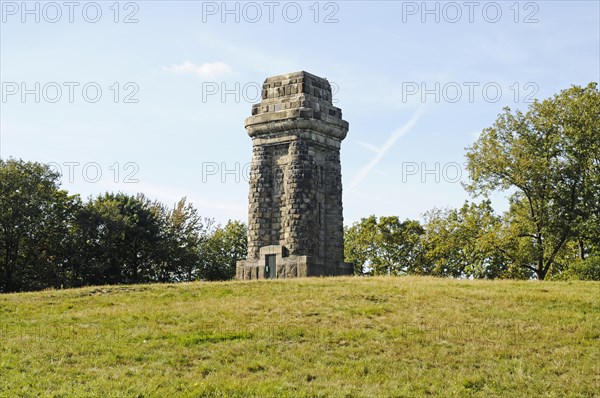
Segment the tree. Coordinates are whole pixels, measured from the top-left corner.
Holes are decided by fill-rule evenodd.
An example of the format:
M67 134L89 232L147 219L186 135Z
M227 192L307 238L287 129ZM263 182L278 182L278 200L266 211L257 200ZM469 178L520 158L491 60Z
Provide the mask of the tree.
M421 273L434 275L467 278L481 278L522 277L522 275L514 272L510 255L506 250L509 236L504 228L503 219L494 213L489 199L478 204L466 202L460 209L432 210L425 214L426 221L424 225L425 233L422 238L423 250Z
M376 216L372 215L370 217L362 218L359 222L355 223L350 227L345 227L344 236L344 249L345 261L354 264L354 271L358 276L369 272L367 268L372 260L375 256L376 248L377 224L377 220Z
M0 291L5 292L40 289L49 286L60 286L63 276L63 270L68 257L64 250L65 242L72 219L71 215L79 205L79 197L69 196L66 191L59 189L59 175L48 166L38 163L10 159L0 161Z
M35 290L51 287L71 287L98 284L108 284L230 279L235 273L236 261L246 256L246 224L231 220L223 227L213 228L213 220L200 217L196 209L183 198L170 208L157 201L152 201L142 194L106 193L82 203L78 195L70 196L66 191L59 189L59 175L46 165L18 160L0 161L0 292Z
M506 108L491 127L484 129L478 141L468 149L467 155L470 180L467 189L475 195L486 195L495 190L513 190L511 218L520 228L519 239L527 240L531 248L533 262L524 262L520 265L536 274L538 279L544 279L569 239L580 239L584 244L598 234L597 223L590 225L587 220L598 220L598 199L600 191L598 180L598 153L600 149L600 96L596 84L592 83L584 88L574 86L547 100L534 102L526 113Z
M163 225L152 207L152 203L142 195L132 196L122 193L105 193L86 203L78 216L78 224L79 242L82 248L79 257L80 263L81 280L86 284L127 283L142 283L156 280L154 266L159 261L162 247L161 232Z
M134 195L106 193L88 201L78 213L74 240L80 249L73 250L72 255L78 267L73 271L73 286L103 284L192 281L202 278L203 264L213 220L201 218L195 208L183 198L171 208L157 201L151 201L142 194Z
M203 248L207 245L209 234L214 222L212 219L202 218L191 204L186 202L186 198L182 198L173 208L169 209L158 201L154 203L155 210L162 221L163 227L162 235L164 240L163 247L164 252L157 266L157 277L160 282L173 281L191 281L200 279L202 268L202 256Z
M236 262L245 258L247 251L247 227L243 222L229 220L224 227L217 226L207 239L204 245L201 245L202 259L202 268L200 273L200 277L205 280L226 280L235 277Z
M418 262L419 250L419 236L424 232L418 221L408 220L401 222L397 216L382 217L378 218L373 215L361 220L345 230L345 257L346 261L354 263L356 273L361 274L366 272L374 274L391 274L395 275L409 273Z
M578 258L567 265L560 274L552 275L553 279L560 280L589 280L600 281L600 255L592 255L584 259Z

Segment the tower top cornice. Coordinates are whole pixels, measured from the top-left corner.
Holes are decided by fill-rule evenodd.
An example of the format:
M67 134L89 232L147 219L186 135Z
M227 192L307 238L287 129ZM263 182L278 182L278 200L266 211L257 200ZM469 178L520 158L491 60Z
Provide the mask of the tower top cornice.
M244 125L250 137L276 133L285 130L313 130L339 140L344 140L348 130L348 122L342 119L342 113L341 109L333 105L331 85L328 80L304 71L300 71L267 78L264 82L261 95L261 102L252 106L252 116L245 119Z

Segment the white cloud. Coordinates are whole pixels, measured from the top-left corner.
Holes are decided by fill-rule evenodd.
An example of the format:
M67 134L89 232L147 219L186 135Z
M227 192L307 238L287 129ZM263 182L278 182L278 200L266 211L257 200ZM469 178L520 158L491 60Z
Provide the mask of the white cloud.
M197 65L189 61L185 61L178 65L174 64L168 67L163 67L164 70L176 73L193 73L200 77L205 78L214 78L218 76L231 73L232 69L228 64L219 61L215 62L210 62Z
M205 32L197 37L203 48L207 47L227 56L234 56L245 61L242 67L258 72L262 76L272 76L277 74L299 70L306 66L304 59L299 60L297 51L291 47L287 49L280 49L276 52L270 51L263 51L265 46L252 46L246 42L242 44L237 40L225 40L210 32Z

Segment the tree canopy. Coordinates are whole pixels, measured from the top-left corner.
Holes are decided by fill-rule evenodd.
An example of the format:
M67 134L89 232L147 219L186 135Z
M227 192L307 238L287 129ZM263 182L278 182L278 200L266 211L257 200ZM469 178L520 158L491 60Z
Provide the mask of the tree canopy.
M49 166L38 163L12 160L0 161L0 292L35 290L51 287L66 287L105 284L163 282L224 279L231 278L235 269L235 261L242 258L246 251L245 223L231 222L224 227L215 226L212 219L200 217L196 209L183 198L171 208L157 201L152 201L142 194L106 193L82 202L78 195L71 195L60 189L59 176Z
M595 82L583 88L575 86L543 101L535 101L526 113L506 108L491 127L485 129L478 140L467 150L468 168L470 179L467 189L475 195L486 195L495 190L512 190L510 221L518 226L517 237L526 240L531 246L533 261L521 265L536 274L539 279L544 279L569 239L579 239L582 245L581 256L597 244L599 232L598 203L600 196L599 168L600 140L600 95Z
M346 229L346 260L354 263L358 274L370 273L419 274L464 278L565 278L600 279L600 97L596 82L584 87L573 86L548 99L532 103L526 112L505 108L490 128L485 128L477 141L467 149L467 167L470 179L464 186L474 197L483 199L480 203L466 202L460 209L433 209L425 214L423 223L407 220L401 223L396 216L384 217L369 216ZM509 210L501 215L495 212L488 198L491 192L506 191L509 195Z

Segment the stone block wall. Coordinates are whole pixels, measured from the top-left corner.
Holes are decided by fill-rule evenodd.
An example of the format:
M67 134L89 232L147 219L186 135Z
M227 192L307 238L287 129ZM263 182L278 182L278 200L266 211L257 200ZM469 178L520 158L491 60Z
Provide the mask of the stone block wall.
M332 104L331 87L327 80L304 72L267 78L263 86L262 101L252 107L252 114L245 122L246 129L253 142L252 162L249 193L248 248L247 260L240 262L237 269L239 279L264 278L265 253L263 249L267 247L281 247L280 254L276 260L278 277L348 274L348 268L343 261L343 218L340 152L341 142L348 132L348 123L342 119L341 110Z

